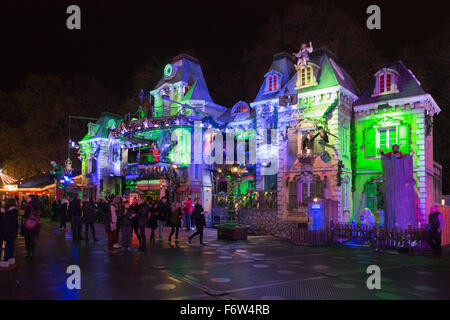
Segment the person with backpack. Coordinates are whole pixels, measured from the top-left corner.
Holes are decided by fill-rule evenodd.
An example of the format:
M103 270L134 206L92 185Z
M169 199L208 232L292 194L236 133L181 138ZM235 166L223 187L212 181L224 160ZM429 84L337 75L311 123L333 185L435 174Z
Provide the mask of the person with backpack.
M35 256L35 251L36 239L39 233L40 228L40 224L41 206L40 201L38 197L34 195L29 195L27 198L27 203L25 207L25 210L21 225L21 233L25 238L25 242L27 253L27 258L33 259Z
M15 241L17 237L18 231L18 206L17 202L15 198L11 198L6 201L5 207L2 210L0 214L0 257L1 257L3 242L6 242L4 257L3 261L0 263L0 267L9 267L15 264L14 252L15 246Z
M88 242L89 240L88 234L89 230L90 229L92 233L94 243L95 242L99 241L98 240L95 235L95 226L94 224L96 220L96 207L91 197L89 200L87 199L84 201L82 211L82 218L85 225L85 241Z
M179 229L181 228L181 218L182 214L181 203L177 201L176 201L172 207L168 221L171 228L171 231L168 239L169 245L171 242L171 238L175 231L175 243L179 243L178 242Z
M195 206L192 215L192 219L193 217L197 230L197 231L188 238L188 242L191 243L191 240L197 235L201 236L200 237L200 243L201 245L205 245L203 242L203 232L204 228L206 225L206 223L204 215L208 213L203 209L203 208L201 204L201 199L197 198Z
M153 203L153 202L148 196L147 200L149 207L148 227L151 229L151 234L149 240L150 243L155 244L155 231L158 226L158 221L156 213L156 207L157 205Z
M444 221L443 216L438 210L437 206L435 204L432 208L432 212L429 215L429 220L427 234L427 242L430 246L432 248L434 257L441 257L441 239L442 231L444 227Z
M72 234L73 242L76 243L81 240L85 240L81 236L81 229L82 219L81 221L82 211L81 202L79 198L79 194L77 193L76 192L74 199L70 202L69 207L69 213L71 217L72 230Z

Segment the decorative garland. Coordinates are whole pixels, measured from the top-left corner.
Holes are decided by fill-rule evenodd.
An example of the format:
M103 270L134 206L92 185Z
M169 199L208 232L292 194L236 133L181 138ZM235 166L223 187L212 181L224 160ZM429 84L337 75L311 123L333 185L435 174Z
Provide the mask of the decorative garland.
M355 118L354 111L352 110L350 125L350 139L351 141L350 146L351 160L352 182L352 192L355 192L356 188L356 182L355 184L356 179L357 159L357 152L356 139Z
M322 120L325 120L326 123L328 121L330 116L338 105L338 98L336 97L335 101L330 105L328 107L322 116Z

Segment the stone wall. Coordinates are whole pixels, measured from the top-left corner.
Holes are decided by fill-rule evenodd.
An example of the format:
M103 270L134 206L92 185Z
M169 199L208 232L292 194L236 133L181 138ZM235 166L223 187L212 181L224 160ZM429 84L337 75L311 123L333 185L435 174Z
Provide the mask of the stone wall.
M240 211L237 221L241 224L249 225L249 234L266 235L272 235L280 238L287 239L291 239L291 232L292 228L296 227L296 222L285 220L279 219L277 214L277 210L271 209L245 209Z

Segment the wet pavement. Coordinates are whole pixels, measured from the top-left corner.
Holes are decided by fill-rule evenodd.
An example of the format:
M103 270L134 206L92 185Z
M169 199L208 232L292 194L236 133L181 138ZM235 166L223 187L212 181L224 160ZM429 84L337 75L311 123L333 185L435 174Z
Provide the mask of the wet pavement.
M167 240L170 229L166 228L163 241L149 246L146 252L138 252L137 239L133 238L134 249L127 253L119 251L113 254L108 253L107 240L103 225L97 224L97 234L100 241L96 243L81 241L77 246L72 243L71 232L60 232L57 223L45 221L37 245L36 260L27 260L23 237L18 237L16 253L17 267L15 275L19 282L9 290L5 287L0 287L0 297L16 299L235 299L270 300L287 299L291 300L302 299L450 299L450 250L446 248L443 259L432 259L430 252L423 255L409 255L392 252L375 253L368 248L330 247L305 247L295 246L270 236L250 236L247 241L228 242L216 240L216 229L206 229L205 246L199 246L197 237L190 246L186 239L192 232L180 231L180 243L169 245ZM81 289L68 290L66 283L67 277L66 269L69 265L78 265L81 270ZM378 265L381 270L381 290L368 290L366 283L370 275L366 273L368 265Z

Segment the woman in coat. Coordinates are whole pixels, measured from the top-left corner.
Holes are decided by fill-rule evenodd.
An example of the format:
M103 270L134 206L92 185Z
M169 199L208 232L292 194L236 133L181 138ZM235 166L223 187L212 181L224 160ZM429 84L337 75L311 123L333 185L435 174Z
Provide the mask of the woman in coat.
M29 195L27 198L27 203L25 207L25 212L22 220L21 227L21 233L25 238L26 249L28 253L26 257L33 259L35 255L35 251L36 239L38 235L40 226L39 221L41 213L41 206L40 201L38 197L34 195ZM33 223L33 221L37 221L37 223Z
M0 262L0 267L8 267L15 264L14 252L15 246L15 241L17 237L18 231L18 214L17 201L13 198L11 198L6 201L5 207L0 214L0 255L1 257L2 245L3 241L7 242L6 243L4 258L2 262Z
M110 253L114 253L114 245L117 244L118 232L118 206L121 201L120 197L117 196L112 202L104 216L105 233L106 232L108 236L108 249Z
M171 232L168 239L169 243L171 242L171 238L175 231L175 242L178 243L179 228L181 228L181 220L182 212L181 203L177 201L178 202L175 202L171 209L168 221L169 225L171 228Z

